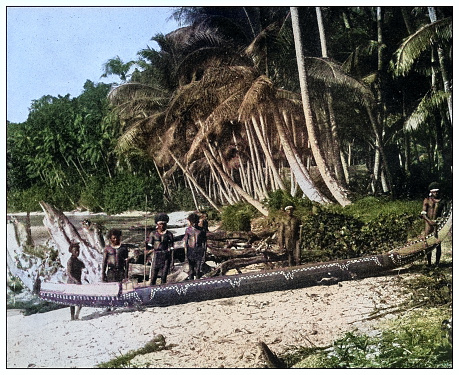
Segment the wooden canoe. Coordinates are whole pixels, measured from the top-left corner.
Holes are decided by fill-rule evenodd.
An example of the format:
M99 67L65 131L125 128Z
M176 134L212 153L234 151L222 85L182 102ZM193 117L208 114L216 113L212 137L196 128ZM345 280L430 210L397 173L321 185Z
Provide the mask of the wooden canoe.
M65 305L79 305L93 307L164 306L258 293L299 288L337 283L341 281L367 277L406 265L426 255L438 246L451 230L452 226L452 205L448 214L439 222L437 231L425 237L411 242L382 255L372 255L351 259L347 259L282 268L277 269L200 279L152 286L132 282L114 283L97 283L80 285L49 283L43 282L40 287L39 295L41 299Z

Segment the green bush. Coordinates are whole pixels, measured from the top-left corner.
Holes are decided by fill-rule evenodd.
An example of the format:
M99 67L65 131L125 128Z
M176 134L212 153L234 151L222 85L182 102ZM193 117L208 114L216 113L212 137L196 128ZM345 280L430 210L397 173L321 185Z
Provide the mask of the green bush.
M103 190L104 184L100 179L94 176L89 179L86 186L82 189L79 201L79 206L80 206L90 211L95 212L100 212L103 208L103 196L101 193Z
M222 229L229 231L251 231L251 220L256 214L256 210L252 205L241 203L237 203L239 204L224 207L222 211L221 217L222 223L221 222Z
M304 216L302 222L303 226L300 244L302 251L302 260L306 262L351 258L369 254L386 252L407 242L409 238L417 237L420 233L424 224L418 217L421 203L417 202L391 201L386 198L367 197L348 206L344 207L332 205L318 207L312 215Z
M79 188L77 185L71 186L67 186L66 189L58 188L51 188L44 185L36 185L28 189L21 191L10 191L7 195L7 208L8 212L42 211L39 202L42 200L63 210L72 210L75 206L75 197L79 197Z
M308 211L310 211L313 205L313 204L309 199L305 198L292 197L289 193L283 190L276 190L276 191L268 193L268 198L264 201L264 205L271 211L275 211L282 210L287 206L291 205L296 208L297 214L301 213L305 209Z
M362 244L364 244L366 253L379 253L388 251L407 242L410 229L418 217L414 215L401 213L402 214L389 213L391 214L383 214L379 217L370 221L362 227L360 234Z
M43 187L35 186L34 187L21 191L12 191L8 192L7 197L7 212L25 212L29 211L32 212L42 210L38 202L43 199Z
M196 209L192 194L190 189L185 187L179 187L171 192L171 201L166 207L167 211L181 210L190 211Z
M105 182L101 193L103 197L103 209L109 214L115 214L130 210L145 210L146 195L149 210L157 209L160 201L162 203L162 195L159 187L151 177L134 175L129 173L119 173L116 177Z
M362 251L359 234L363 224L361 221L349 215L323 211L321 211L310 216L303 221L302 234L300 241L300 246L302 250L302 260L308 262L322 260L330 260L338 258L350 258L359 256Z
M24 286L20 279L18 277L14 276L8 280L7 284L9 288L14 294L18 294L21 293L24 288Z

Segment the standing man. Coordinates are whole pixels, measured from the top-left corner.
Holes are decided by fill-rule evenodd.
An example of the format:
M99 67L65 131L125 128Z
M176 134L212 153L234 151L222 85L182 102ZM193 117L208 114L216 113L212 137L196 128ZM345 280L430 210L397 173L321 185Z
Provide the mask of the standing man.
M202 275L202 262L205 261L205 254L206 232L199 224L200 219L199 215L195 213L191 213L188 217L188 226L186 229L185 234L183 239L187 258L189 266L189 270L188 279L192 280L195 278L200 279Z
M129 251L127 246L121 243L121 238L122 234L121 230L115 229L111 229L108 233L109 245L104 249L104 253L102 267L102 282L119 282L126 278L127 264L128 255Z
M425 230L425 234L426 236L430 234L435 231L437 226L436 219L441 216L445 205L445 201L440 198L440 188L438 182L434 182L429 185L429 196L423 200L423 209L421 213L422 218L426 221ZM436 256L435 265L438 266L440 261L441 253L441 243L436 248ZM428 266L431 266L432 251L427 254L427 258Z
M286 212L286 216L281 222L278 231L278 244L281 249L285 249L288 255L288 260L289 266L299 265L301 261L301 257L299 243L300 235L300 220L294 216L294 206L288 206L284 208Z
M160 270L161 272L161 284L165 284L167 281L167 276L171 267L173 268L173 262L174 240L173 233L167 229L167 224L169 220L168 214L163 213L155 215L156 230L150 233L149 239L147 243L147 249L152 249L147 255L152 252L152 257L150 275L150 285L156 285L156 281Z

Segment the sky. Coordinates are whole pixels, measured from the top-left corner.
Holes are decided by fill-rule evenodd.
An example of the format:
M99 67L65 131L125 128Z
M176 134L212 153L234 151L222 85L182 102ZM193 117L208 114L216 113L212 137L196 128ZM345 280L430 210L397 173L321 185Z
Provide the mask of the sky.
M138 51L147 47L158 48L157 44L150 39L158 33L166 34L178 28L178 24L173 20L169 20L173 7L79 6L68 7L50 6L33 7L29 6L7 6L6 11L7 26L6 32L6 120L17 123L26 121L32 101L47 95L55 96L68 94L72 97L76 97L82 93L84 84L88 79L94 82L119 82L119 78L115 76L100 78L103 73L103 64L118 55L124 62L136 59Z

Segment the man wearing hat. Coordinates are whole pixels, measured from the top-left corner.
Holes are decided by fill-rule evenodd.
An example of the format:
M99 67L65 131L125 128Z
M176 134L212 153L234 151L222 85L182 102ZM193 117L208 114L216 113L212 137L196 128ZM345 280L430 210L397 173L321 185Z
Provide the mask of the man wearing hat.
M174 244L174 238L172 232L167 229L167 224L169 220L168 214L163 213L155 215L156 230L150 233L149 239L147 243L147 249L152 248L153 257L152 258L152 264L150 274L150 285L155 285L160 270L161 272L161 284L166 283L173 256Z
M294 209L293 205L285 207L286 217L281 221L278 232L278 244L281 249L285 249L288 255L289 266L298 265L300 264L300 253L299 242L300 222L298 218L293 215Z
M426 236L430 234L435 231L437 225L436 220L441 215L444 208L444 201L440 197L440 185L436 182L434 182L429 185L429 196L423 200L423 209L421 213L422 218L426 221L425 230L425 234ZM436 249L436 258L435 265L439 265L441 254L441 244L439 244ZM429 267L431 264L432 252L427 253L427 260Z

